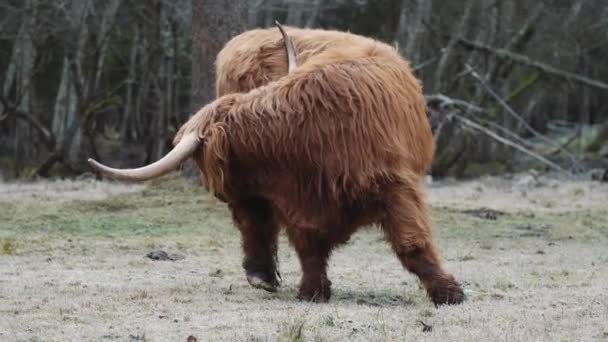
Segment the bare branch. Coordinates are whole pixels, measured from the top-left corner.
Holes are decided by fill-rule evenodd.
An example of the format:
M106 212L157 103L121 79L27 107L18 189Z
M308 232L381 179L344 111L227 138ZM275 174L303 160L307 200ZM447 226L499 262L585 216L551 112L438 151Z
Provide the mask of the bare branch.
M413 66L412 69L414 72L419 71L432 64L436 61L437 61L438 57L434 57Z
M537 137L557 148L571 159L571 160L575 165L577 162L577 158L557 143L536 130L525 121L519 114L514 111L512 107L507 104L505 100L500 97L497 93L493 91L491 87L485 83L485 82L479 75L471 66L467 64L466 69L471 76L484 88L484 90L490 94L506 111L509 114L525 127L527 130Z
M466 48L478 50L495 55L500 58L505 58L517 63L537 69L547 74L568 80L569 81L574 81L585 85L603 90L608 90L608 83L592 79L582 75L558 69L552 66L532 59L527 56L515 53L505 49L499 48L495 48L479 42L470 41L463 38L457 38L459 43Z
M536 159L546 165L552 168L569 176L572 176L571 173L555 163L536 153L527 148L501 136L490 130L460 115L456 114L451 114L457 119L465 125L469 127L477 130L506 145L514 148Z
M78 99L82 102L84 99L84 85L82 81L83 80L80 69L74 57L69 55L67 58L68 60L69 70L71 77L72 83Z
M460 107L457 111L451 110L445 117L454 117L458 119L468 120L464 125L472 126L468 123L473 123L478 126L472 127L489 135L500 142L508 145L514 147L513 144L518 145L517 149L525 153L528 154L533 153L535 158L539 157L546 161L546 158L530 150L531 144L515 133L493 122L477 117L475 120L493 128L507 136L512 140L497 135L497 133L482 125L464 117L458 113L458 110L465 112L482 113L486 113L486 110L468 102L463 100L449 97L443 94L436 94L432 95L425 95L426 102L430 104L437 102L439 103L439 108L443 110L448 110L452 107ZM557 145L557 151L560 151L563 146ZM489 132L497 136L501 139L498 139L487 132ZM444 122L442 122L437 130L441 129ZM506 139L510 143L504 143ZM525 149L527 151L522 151L521 148ZM552 153L550 154L555 154L555 149Z
M443 81L443 77L447 69L449 62L452 57L453 53L455 47L459 41L464 35L466 31L467 25L471 16L472 12L475 2L475 0L468 0L465 6L464 12L461 18L455 33L450 39L447 46L443 49L443 53L438 63L434 79L434 87L439 91L441 91L445 82Z
M38 119L36 116L24 111L19 109L15 106L9 103L4 97L0 96L0 101L3 106L3 111L4 115L0 117L0 121L1 121L12 115L21 120L24 121L34 128L39 132L48 148L51 150L55 147L55 138L51 131L42 123Z
M2 106L1 110L0 111L0 122L1 122L6 119L9 115L8 110L8 104L5 98L1 96L0 97L0 103Z
M539 2L536 7L532 10L531 15L527 18L525 22L522 26L506 45L505 48L506 50L510 50L518 46L524 39L527 36L532 32L534 25L538 22L538 18L545 8L545 3Z
M425 99L427 103L440 102L440 108L444 109L451 106L457 106L462 107L466 109L467 112L471 110L475 112L485 112L485 110L471 103L467 102L463 100L452 98L440 93L438 94L425 95Z

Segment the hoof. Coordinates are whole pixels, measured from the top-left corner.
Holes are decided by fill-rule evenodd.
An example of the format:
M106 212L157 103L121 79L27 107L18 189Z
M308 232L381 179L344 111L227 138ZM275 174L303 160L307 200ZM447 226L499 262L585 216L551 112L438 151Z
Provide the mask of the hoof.
M262 274L254 273L251 274L247 274L247 280L251 286L270 292L276 292L279 284L276 278L271 279L267 281Z
M331 296L331 283L328 279L320 283L314 284L303 284L300 288L297 298L302 301L317 303L327 303Z
M429 295L435 306L444 305L451 305L460 304L466 300L466 297L461 287L458 283L454 281L439 287L434 288L429 291Z

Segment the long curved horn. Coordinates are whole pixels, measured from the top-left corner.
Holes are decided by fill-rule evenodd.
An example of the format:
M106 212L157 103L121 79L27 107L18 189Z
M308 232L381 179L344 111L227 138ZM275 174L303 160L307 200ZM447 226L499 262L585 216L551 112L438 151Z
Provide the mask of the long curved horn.
M117 169L108 167L92 159L87 159L92 167L101 173L107 176L118 180L133 181L143 181L162 176L174 170L184 161L193 154L200 144L200 140L196 132L185 134L180 141L169 153L159 160L149 165L140 168L132 169Z
M296 57L296 53L295 48L290 38L282 26L278 21L275 21L275 25L277 26L281 33L283 37L283 39L285 43L285 47L288 59L288 72L292 72L297 66Z

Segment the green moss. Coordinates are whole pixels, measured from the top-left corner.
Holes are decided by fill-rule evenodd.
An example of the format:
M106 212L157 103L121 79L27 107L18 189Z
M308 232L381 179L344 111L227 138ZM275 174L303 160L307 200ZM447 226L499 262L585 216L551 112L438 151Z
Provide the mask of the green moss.
M169 181L169 185L161 183L151 184L142 192L118 195L102 200L86 201L82 200L70 201L55 201L31 199L9 202L0 202L0 231L5 235L12 233L61 233L71 235L121 235L162 235L177 232L208 231L220 232L231 226L229 217L224 206L219 204L200 189L194 189L184 181L179 182Z
M15 240L13 239L8 238L6 239L0 239L0 255L12 255L16 254L16 249L17 251Z

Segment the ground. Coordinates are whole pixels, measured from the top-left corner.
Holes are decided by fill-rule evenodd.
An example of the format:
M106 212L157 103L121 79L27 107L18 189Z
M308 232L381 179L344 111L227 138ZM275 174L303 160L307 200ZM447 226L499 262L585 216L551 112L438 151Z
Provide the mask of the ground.
M378 231L372 228L357 233L348 245L334 252L329 273L333 283L333 296L329 304L306 304L295 299L300 272L296 257L283 236L280 248L280 269L283 281L280 291L273 294L250 288L241 269L240 240L224 206L210 197L193 182L174 175L139 186L89 180L40 182L33 184L0 184L0 341L186 341L189 335L201 340L369 341L608 341L608 184L579 182L524 175L483 178L467 182L446 181L427 185L436 238L447 269L462 282L469 299L463 305L433 307L415 277L404 271ZM175 261L156 261L145 257L148 252L160 249L185 257Z

